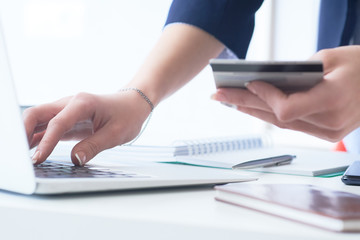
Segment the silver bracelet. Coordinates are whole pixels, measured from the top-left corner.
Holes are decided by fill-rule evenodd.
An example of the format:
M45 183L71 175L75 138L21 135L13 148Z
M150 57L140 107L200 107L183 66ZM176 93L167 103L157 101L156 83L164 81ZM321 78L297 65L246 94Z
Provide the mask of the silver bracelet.
M130 145L134 143L142 134L146 128L151 118L154 108L154 106L150 99L139 89L137 88L130 87L128 88L124 88L119 90L120 92L131 91L135 91L139 93L142 98L148 103L151 109L151 111L142 127L141 131L139 133L134 139L127 143L122 145Z

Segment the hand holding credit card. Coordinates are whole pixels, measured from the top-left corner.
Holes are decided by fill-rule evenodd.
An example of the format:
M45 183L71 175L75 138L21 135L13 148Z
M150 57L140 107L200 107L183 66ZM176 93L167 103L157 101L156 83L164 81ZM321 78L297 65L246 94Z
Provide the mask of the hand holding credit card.
M318 61L253 61L239 60L217 59L210 60L210 65L213 71L215 82L217 88L245 88L245 83L256 80L267 82L288 93L300 91L304 91L309 89L318 83L323 79L323 67L322 62Z

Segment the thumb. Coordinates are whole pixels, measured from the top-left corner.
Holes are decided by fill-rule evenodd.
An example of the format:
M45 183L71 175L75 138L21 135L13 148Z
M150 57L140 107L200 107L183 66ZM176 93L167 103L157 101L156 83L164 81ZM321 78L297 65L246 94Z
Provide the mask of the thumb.
M323 51L319 52L317 52L314 54L309 58L308 57L308 61L322 61L323 59L322 53Z
M111 136L107 131L104 131L104 129L101 129L94 134L84 139L75 145L71 153L71 159L74 164L75 165L79 166L83 166L89 161L93 158L99 153L104 150L112 147L116 145L117 144L111 144L110 140Z

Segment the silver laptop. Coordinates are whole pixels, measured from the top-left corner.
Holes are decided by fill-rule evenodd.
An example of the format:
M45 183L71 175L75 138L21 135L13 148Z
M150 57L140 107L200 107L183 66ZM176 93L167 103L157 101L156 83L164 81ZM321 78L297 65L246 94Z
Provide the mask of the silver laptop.
M30 156L30 152L24 127L20 109L17 102L16 96L9 63L8 60L2 26L0 25L0 106L1 110L0 125L0 149L1 153L0 164L0 189L26 194L58 194L79 192L106 191L182 186L212 184L253 180L253 178L247 177L236 172L225 170L177 165L146 162L133 162L129 161L116 163L104 160L102 164L97 160L95 165L90 163L87 167L76 167L71 163L70 158L55 162L48 161L38 166L33 166Z

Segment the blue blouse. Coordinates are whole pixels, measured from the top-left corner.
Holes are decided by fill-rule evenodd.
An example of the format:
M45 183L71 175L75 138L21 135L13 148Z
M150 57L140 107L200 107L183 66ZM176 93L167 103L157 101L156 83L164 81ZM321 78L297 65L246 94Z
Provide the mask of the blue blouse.
M165 25L173 23L183 23L195 26L209 33L219 40L239 58L245 58L248 47L254 30L255 14L260 7L263 1L261 0L252 0L248 1L240 0L174 0L170 8L167 20Z
M183 23L195 26L209 33L219 40L239 58L245 58L248 47L253 33L255 20L255 14L262 4L264 0L173 0L165 25L176 23ZM318 40L318 50L326 48L331 48L344 45L348 45L353 34L356 18L356 4L357 0L322 0L320 8Z

